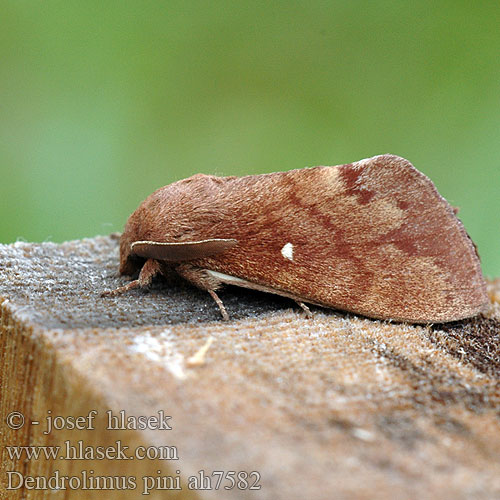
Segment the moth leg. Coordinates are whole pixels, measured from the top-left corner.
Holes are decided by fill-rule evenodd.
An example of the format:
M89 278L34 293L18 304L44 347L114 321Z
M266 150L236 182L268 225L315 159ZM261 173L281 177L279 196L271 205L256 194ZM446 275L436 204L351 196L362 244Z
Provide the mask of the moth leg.
M223 319L228 321L229 317L226 309L221 300L216 293L216 291L221 285L221 281L209 274L206 270L187 264L181 264L175 268L179 275L197 287L208 292L218 306L220 310Z
M309 319L313 317L313 315L311 311L308 306L304 303L298 300L295 300L296 303L302 308L305 313L306 317Z
M226 309L221 300L218 296L214 290L208 290L208 292L214 300L218 306L220 310L222 317L225 321L229 320L229 316Z
M106 291L101 294L102 297L107 296L115 296L126 292L132 289L139 287L143 288L150 285L153 279L157 274L161 272L161 266L159 261L152 259L148 259L143 266L139 274L138 279L132 281L111 291Z

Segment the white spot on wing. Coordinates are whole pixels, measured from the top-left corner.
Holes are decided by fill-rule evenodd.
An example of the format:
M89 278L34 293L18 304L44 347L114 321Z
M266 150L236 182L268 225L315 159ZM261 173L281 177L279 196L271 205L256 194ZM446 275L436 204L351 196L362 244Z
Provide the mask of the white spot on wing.
M293 261L293 245L289 242L285 244L281 250L281 253L285 259L287 259L291 261Z

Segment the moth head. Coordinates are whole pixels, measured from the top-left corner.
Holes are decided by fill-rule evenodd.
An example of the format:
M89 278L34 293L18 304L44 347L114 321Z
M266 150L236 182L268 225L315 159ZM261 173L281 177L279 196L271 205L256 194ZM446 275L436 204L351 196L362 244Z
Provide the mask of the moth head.
M131 243L127 238L123 238L121 242L120 255L120 273L129 275L133 274L141 268L146 260L152 259L172 264L185 262L212 256L226 251L237 245L237 240L233 239L209 239L196 241L180 242L135 241Z
M131 275L139 271L146 260L151 258L168 262L183 262L220 253L236 245L237 241L220 234L221 221L226 218L220 197L220 186L228 180L199 174L189 178L160 188L143 201L134 213L129 217L120 241L120 273Z
M132 252L131 246L135 238L133 233L127 226L120 239L120 263L119 270L121 274L130 275L136 274L142 267L146 259L137 255Z
M179 235L175 232L176 224L170 225L165 221L158 221L159 226L153 226L156 230L147 230L151 221L146 220L146 225L135 213L129 219L120 240L120 273L130 275L137 273L148 259L152 259L172 264L185 262L212 256L226 251L237 245L237 240L230 238L207 238L202 236L203 232L186 231Z

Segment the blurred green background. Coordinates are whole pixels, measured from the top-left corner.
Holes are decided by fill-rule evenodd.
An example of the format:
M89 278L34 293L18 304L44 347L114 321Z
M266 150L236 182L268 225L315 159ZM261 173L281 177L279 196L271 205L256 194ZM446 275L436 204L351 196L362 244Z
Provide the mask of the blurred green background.
M128 216L153 189L197 172L238 175L291 169L321 164L334 165L388 152L406 157L431 178L449 202L461 208L459 215L479 248L486 275L500 276L500 2L382 0L375 2L356 1L202 2L178 1L1 1L0 63L1 105L0 130L0 198L2 205L0 241L60 241L121 231Z

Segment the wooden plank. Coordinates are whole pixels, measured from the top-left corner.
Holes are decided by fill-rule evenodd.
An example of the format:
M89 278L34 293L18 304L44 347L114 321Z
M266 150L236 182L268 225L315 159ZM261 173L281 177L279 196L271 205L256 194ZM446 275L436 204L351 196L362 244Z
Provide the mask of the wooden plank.
M500 281L490 283L491 306L484 317L452 324L424 327L380 322L317 308L310 320L289 300L230 287L220 294L233 320L224 324L209 296L176 279L155 283L149 292L137 290L119 298L100 298L100 293L124 280L117 275L117 237L103 237L55 245L21 243L0 246L1 392L2 498L56 499L137 498L150 485L149 498L250 498L254 499L409 498L499 498L500 494ZM149 428L134 430L109 429L108 412L118 418L122 410L127 417L150 416ZM22 446L61 446L58 459L11 457ZM232 489L228 475L217 492L214 471L244 471L250 476ZM110 447L108 452L124 451L135 459L89 459L99 446ZM45 480L65 476L74 477L63 492L39 489ZM189 478L200 478L200 471L212 479L209 489L188 489ZM46 431L47 417L58 426L68 416L81 417L79 429L69 429L72 420L65 420L65 428ZM87 451L87 460L68 460L66 446ZM26 488L7 490L9 477L13 487L23 478ZM138 459L148 451L167 459ZM259 472L261 490L247 489L257 478ZM18 430L19 420L12 412L21 412L26 422ZM177 477L181 490L160 490L161 486L177 486ZM84 484L91 487L111 486L115 489L83 489ZM154 429L161 420L172 428Z

